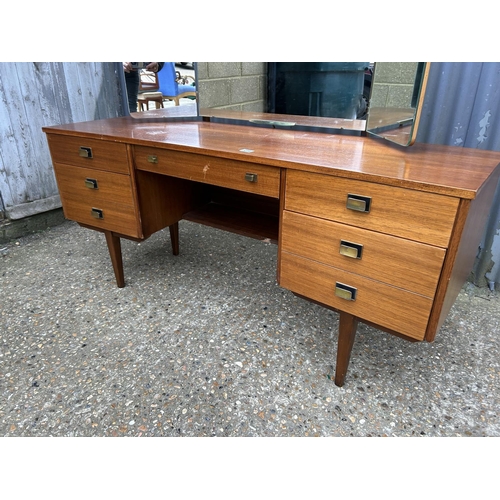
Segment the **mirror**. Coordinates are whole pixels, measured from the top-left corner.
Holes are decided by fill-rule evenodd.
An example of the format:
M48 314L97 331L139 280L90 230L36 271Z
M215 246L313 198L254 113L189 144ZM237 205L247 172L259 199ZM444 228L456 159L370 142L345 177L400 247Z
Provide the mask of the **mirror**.
M157 74L143 66L149 63L130 63L137 66L139 81L137 95L137 111L126 113L133 118L142 121L175 121L200 119L197 94L196 63L183 63L165 62L163 67ZM128 111L130 107L127 101L127 84L124 72L121 67L118 71L122 81L124 104L124 108Z
M148 118L164 117L175 120L181 118L279 128L360 135L365 133L408 146L414 142L430 63L333 63L199 62L193 64L193 74L198 92L196 102L188 101L159 114L154 110L141 117Z
M403 146L409 146L415 142L422 105L430 67L430 63L416 62L405 63L401 62L380 62L375 64L367 123L367 133L396 143Z
M366 121L365 74L369 69L369 63L303 62L261 63L198 63L199 99L200 114L206 119L213 121L235 121L254 125L322 131L335 133L340 131L359 135L366 130Z

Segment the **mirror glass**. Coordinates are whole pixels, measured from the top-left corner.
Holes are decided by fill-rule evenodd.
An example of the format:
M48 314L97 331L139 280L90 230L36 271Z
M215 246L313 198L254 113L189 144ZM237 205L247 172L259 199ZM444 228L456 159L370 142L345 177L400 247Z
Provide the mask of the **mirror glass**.
M196 63L188 62L165 62L163 68L156 74L143 67L146 63L131 63L139 65L139 86L137 98L137 112L131 113L132 117L143 121L157 118L178 120L186 118L191 119L199 117L197 93Z
M197 63L199 89L199 106L201 116L214 121L236 120L257 125L311 130L315 129L350 132L359 134L366 130L366 105L369 97L366 92L365 79L371 80L371 69L369 63L305 62L266 62L261 63Z
M199 62L195 63L174 63L179 75L195 83L197 98L181 98L178 103L163 99L164 106L169 111L155 112L154 103L150 103L148 115L175 119L192 118L249 125L302 130L313 130L360 135L367 133L407 146L414 141L429 68L430 63L380 63L322 62L318 63L216 62Z
M419 118L429 71L430 63L416 62L379 62L375 65L368 111L367 126L367 133L380 137L404 146L408 146L414 143L417 131Z

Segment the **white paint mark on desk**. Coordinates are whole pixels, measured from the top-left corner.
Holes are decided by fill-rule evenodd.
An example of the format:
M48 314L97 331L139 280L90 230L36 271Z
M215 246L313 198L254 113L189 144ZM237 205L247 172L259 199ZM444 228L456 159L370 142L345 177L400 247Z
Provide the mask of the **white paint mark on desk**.
M206 179L206 175L209 169L209 164L205 165L203 169L204 179Z

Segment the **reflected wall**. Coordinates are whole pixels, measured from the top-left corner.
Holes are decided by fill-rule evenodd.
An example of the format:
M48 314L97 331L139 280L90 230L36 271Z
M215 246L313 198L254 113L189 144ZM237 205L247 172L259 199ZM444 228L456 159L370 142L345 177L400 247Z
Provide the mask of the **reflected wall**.
M418 63L414 62L377 62L375 68L375 74L373 80L373 87L370 102L371 107L407 108L412 107L412 101L414 92L415 78Z
M197 71L199 98L199 109L210 108L250 112L266 112L267 108L267 62L197 62Z

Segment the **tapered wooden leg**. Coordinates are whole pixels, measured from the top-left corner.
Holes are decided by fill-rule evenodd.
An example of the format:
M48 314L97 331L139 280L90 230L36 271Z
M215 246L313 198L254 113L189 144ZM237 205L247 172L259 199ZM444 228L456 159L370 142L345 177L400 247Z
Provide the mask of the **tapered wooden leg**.
M109 231L105 231L105 236L115 275L117 286L121 288L125 286L123 266L121 248L121 243L120 238L115 235Z
M340 312L339 332L338 339L337 357L335 379L335 384L341 388L344 384L345 378L347 372L357 327L358 319L351 314Z
M173 255L179 255L179 226L178 222L175 223L169 226L171 240L172 248Z

